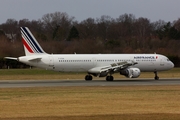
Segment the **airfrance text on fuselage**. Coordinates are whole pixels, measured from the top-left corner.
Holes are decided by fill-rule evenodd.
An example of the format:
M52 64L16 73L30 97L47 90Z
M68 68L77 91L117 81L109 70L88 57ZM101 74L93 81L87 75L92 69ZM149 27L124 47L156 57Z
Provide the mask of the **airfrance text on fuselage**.
M134 56L134 59L155 59L155 57L153 56Z

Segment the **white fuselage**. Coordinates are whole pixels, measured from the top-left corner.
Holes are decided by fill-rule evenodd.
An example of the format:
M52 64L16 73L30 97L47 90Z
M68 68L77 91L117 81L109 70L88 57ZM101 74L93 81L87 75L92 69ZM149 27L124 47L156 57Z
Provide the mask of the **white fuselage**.
M167 57L159 54L41 54L43 55L39 55L23 56L18 58L19 61L29 65L50 70L58 71L71 72L86 72L91 69L97 67L105 66L115 63L126 61L135 61L138 63L135 65L129 67L138 68L143 72L148 72L161 71L168 70L174 67L174 64L170 61L169 61ZM39 59L30 60L33 58L41 58Z

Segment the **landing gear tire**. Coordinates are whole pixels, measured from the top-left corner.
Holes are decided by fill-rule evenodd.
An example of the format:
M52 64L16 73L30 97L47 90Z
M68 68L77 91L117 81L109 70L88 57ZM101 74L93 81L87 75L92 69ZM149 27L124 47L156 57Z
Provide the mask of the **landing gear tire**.
M92 80L92 76L90 75L86 75L85 78L86 81L91 81Z
M156 75L154 79L156 80L159 80L159 77L157 76Z
M106 81L113 81L114 79L114 77L112 76L106 76Z
M155 80L159 80L159 78L157 74L157 72L153 72L155 73L155 77L154 78Z

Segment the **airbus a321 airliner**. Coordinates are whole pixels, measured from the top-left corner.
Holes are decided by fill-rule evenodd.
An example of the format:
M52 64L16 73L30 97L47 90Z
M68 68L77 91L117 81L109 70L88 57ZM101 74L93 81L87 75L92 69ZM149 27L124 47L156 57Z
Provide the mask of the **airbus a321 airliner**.
M35 38L27 27L21 27L20 29L22 37L22 40L25 52L25 56L17 57L19 58L7 57L4 58L8 59L13 59L31 66L33 66L49 70L51 70L63 72L87 72L87 75L85 76L85 80L93 80L92 76L99 77L106 77L107 82L108 81L113 81L114 79L112 75L112 74L116 73L120 73L120 75L123 75L129 78L137 78L139 77L141 72L154 72L155 74L154 80L158 80L159 78L157 74L158 71L164 71L172 69L174 65L166 56L158 54L47 54L41 47Z

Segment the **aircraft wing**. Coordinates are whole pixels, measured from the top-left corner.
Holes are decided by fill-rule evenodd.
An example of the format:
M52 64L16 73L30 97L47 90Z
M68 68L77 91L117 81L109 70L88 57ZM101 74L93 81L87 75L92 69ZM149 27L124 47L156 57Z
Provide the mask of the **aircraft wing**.
M121 70L133 65L138 64L137 62L133 61L123 61L125 62L121 62L113 63L107 66L97 67L93 68L89 70L88 69L88 73L93 74L99 74L104 73L105 74L119 72Z

